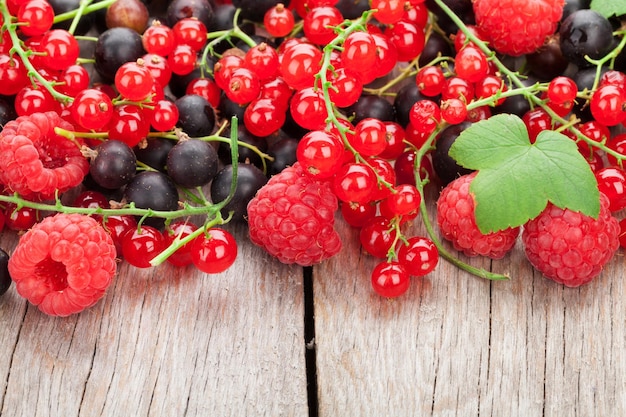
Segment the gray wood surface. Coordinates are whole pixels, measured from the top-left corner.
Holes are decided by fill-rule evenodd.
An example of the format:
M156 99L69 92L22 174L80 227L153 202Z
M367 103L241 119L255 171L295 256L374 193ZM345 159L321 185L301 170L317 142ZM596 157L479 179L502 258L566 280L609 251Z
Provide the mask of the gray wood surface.
M245 230L240 225L235 229L241 252L234 266L224 274L209 276L190 269L178 270L168 265L142 270L121 263L118 277L106 297L92 309L68 318L47 317L18 297L13 287L0 300L0 414L4 416L324 416L626 416L626 289L623 281L624 259L621 251L599 279L580 289L566 289L533 272L518 246L512 254L501 261L470 259L471 264L512 275L507 282L490 282L468 275L443 261L429 277L414 280L408 293L396 300L381 299L370 291L369 274L376 261L358 249L357 232L339 220L338 227L345 243L342 254L313 269L314 318L317 383L316 403L308 404L305 354L303 273L300 268L281 265L245 240ZM15 237L4 233L0 245L11 250Z
M199 273L192 268L178 269L165 265L143 270L121 263L117 279L104 299L94 307L70 318L47 317L18 297L14 286L0 300L0 338L4 347L0 350L0 416L70 417L78 416L307 416L307 393L304 354L302 273L300 269L272 262L252 245L242 244L236 264L224 274L211 276ZM2 246L11 245L13 240L3 236ZM240 226L236 234L243 242L244 230Z

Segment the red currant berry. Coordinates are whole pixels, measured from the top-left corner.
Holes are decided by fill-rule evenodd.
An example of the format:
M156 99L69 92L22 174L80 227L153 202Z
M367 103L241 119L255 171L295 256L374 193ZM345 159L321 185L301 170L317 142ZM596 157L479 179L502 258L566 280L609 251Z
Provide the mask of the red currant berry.
M303 22L303 30L306 37L310 42L319 45L325 45L331 42L335 37L334 28L340 25L343 20L343 17L341 13L337 8L328 6L313 7L305 16Z
M33 208L25 207L18 208L14 203L7 203L4 210L5 220L5 226L11 230L18 231L24 231L30 229L33 225L40 220L39 212Z
M235 103L242 105L246 104L259 97L261 88L261 84L258 76L248 68L242 67L234 70L231 75L229 80L228 87L224 91L227 97Z
M179 111L177 106L172 102L168 100L159 100L155 105L151 115L150 124L157 132L165 132L174 129L179 117Z
M616 212L626 208L626 172L620 168L616 167L607 167L599 170L595 175L598 185L599 190L609 198L610 204L609 208L611 212Z
M279 73L278 69L279 61L279 57L276 49L264 42L262 42L247 51L244 57L244 63L245 67L254 72L261 81L267 81L276 78Z
M221 91L222 91L218 86L212 79L208 78L196 78L188 83L186 89L186 94L193 94L198 95L203 97L210 103L213 108L217 109L220 103Z
M468 115L467 107L465 103L459 99L451 98L441 102L441 116L443 120L450 124L458 124L466 120Z
M598 88L594 93L590 101L590 110L595 120L606 126L614 126L626 120L626 90L610 84L608 84Z
M373 15L380 23L392 25L400 21L404 15L404 2L400 0L371 0L370 5L371 9L375 11Z
M129 104L117 105L114 110L113 115L109 124L109 139L122 141L132 148L137 145L140 141L148 135L150 127L150 123L146 119L144 114L141 108L137 106Z
M144 61L141 59L136 62L128 62L122 65L116 72L114 83L119 93L126 99L132 101L141 101L145 99L151 91L154 81L152 74L148 68L144 65Z
M391 225L390 220L382 216L376 216L369 220L361 229L359 233L359 240L363 249L369 254L377 258L383 259L387 257L389 252L393 245L397 234L396 230Z
M176 221L167 226L164 232L164 246L167 248L176 241L179 241L192 234L198 227L191 223L184 221ZM177 267L182 267L192 264L191 249L192 242L188 242L177 248L175 252L167 258L167 262Z
M467 45L458 52L455 58L455 69L457 76L471 83L477 83L488 75L489 71L489 67L487 59L484 53L475 46Z
M281 3L280 3L275 6L267 10L264 16L263 22L266 29L271 36L276 37L285 37L293 30L295 23L295 19L292 12Z
M23 34L30 37L44 34L47 31L52 27L54 16L54 11L51 5L46 0L29 0L20 6L17 16L18 23L20 24L19 28Z
M267 137L279 130L284 124L286 117L284 109L276 105L274 101L270 99L256 99L249 103L244 112L243 122L247 130L254 135L260 137Z
M349 163L342 166L337 172L333 181L333 189L338 199L344 202L353 202L364 203L369 202L377 186L377 179L373 170L367 165L360 163Z
M121 237L121 251L122 255L127 262L132 265L139 268L147 268L151 267L150 261L162 252L165 248L165 239L162 233L157 229L151 226L142 225L139 229L137 228L129 230Z
M75 64L79 56L80 50L78 43L72 34L65 30L61 29L54 29L45 33L40 41L43 48L44 56L42 56L42 63L48 68L54 70L63 70L70 66Z
M90 77L88 71L81 65L71 65L62 72L60 81L59 90L61 92L74 98L79 92L88 88L90 83Z
M180 44L175 46L172 52L168 55L167 60L169 66L173 73L179 75L186 75L191 73L194 69L196 65L196 53L190 45Z
M377 119L368 117L358 122L355 127L355 133L350 137L350 142L356 151L365 156L374 156L379 154L384 151L387 145L386 136L387 131L386 128L385 123Z
M374 65L376 61L376 44L372 35L366 32L352 32L346 37L341 54L341 60L345 68L356 73L360 73Z
M293 96L290 102L290 112L293 119L298 125L308 130L320 129L324 127L327 116L328 116L323 96L321 90L312 87L308 87L296 92Z
M211 228L201 235L194 239L191 243L190 251L193 264L201 271L210 274L214 274L223 272L231 266L236 259L238 250L236 240L230 233L225 230L217 228Z
M27 72L21 60L16 57L12 57L7 54L0 54L0 95L11 96L17 94L22 88L28 84L29 80Z
M84 90L77 94L70 108L71 115L75 122L83 128L87 130L99 130L105 127L109 122L113 115L113 105L110 97L104 91L93 88Z
M445 77L440 66L425 66L419 70L416 76L416 84L419 90L424 96L433 97L440 95L443 89L445 82Z
M410 109L409 116L410 121L414 128L423 133L428 134L434 131L441 121L441 112L439 106L434 101L425 99L416 102Z
M280 67L280 73L289 86L297 90L304 88L313 86L316 74L321 70L322 53L318 48L311 44L307 43L299 43L285 50L282 56Z
M320 130L314 130L305 134L298 143L296 150L296 157L298 161L302 166L307 174L313 177L321 179L333 176L342 165L345 148L342 141L337 135Z
M340 208L342 216L347 223L352 227L361 228L376 215L376 205L368 203L363 204L357 203L343 203Z
M406 243L401 245L398 251L398 262L404 266L410 276L420 277L432 272L437 266L439 258L439 253L434 243L428 238L415 236L408 239Z
M175 46L175 42L174 35L171 28L156 21L143 32L142 39L142 44L147 53L154 54L164 57L167 57L173 50Z
M371 275L372 289L378 294L383 297L392 298L398 297L406 293L410 285L410 276L403 265L396 261L385 261L376 265Z
M388 27L384 32L395 46L398 54L397 60L401 62L408 62L418 57L424 48L425 42L425 35L423 29L411 23L400 20L392 26Z
M421 201L421 196L420 194L414 185L406 184L401 184L394 187L394 191L386 198L387 204L394 215L401 216L409 215L418 212Z
M188 18L184 18L177 21L172 28L173 35L174 33L175 44L179 45L182 44L188 45L196 52L201 50L207 42L207 27L197 18L190 17Z

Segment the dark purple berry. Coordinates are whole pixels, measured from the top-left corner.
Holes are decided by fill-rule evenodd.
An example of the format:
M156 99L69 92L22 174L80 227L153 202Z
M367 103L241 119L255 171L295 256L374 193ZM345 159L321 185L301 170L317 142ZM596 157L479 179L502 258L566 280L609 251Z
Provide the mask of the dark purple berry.
M92 160L90 164L90 174L93 180L100 186L107 189L116 189L120 188L129 182L135 176L136 170L136 156L132 149L124 142L113 140L108 140L98 145L95 149L96 155Z
M169 151L167 158L167 173L173 181L181 187L190 188L202 186L208 184L218 172L218 156L216 151L212 144L208 142L196 139L181 140Z

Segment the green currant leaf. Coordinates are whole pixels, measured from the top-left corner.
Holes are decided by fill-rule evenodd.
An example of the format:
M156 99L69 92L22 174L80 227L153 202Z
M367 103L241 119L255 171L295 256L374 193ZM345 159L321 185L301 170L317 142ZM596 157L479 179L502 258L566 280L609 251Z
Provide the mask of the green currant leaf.
M596 11L604 16L608 18L614 15L617 16L626 15L626 3L622 0L591 0L590 8Z
M595 218L599 215L599 193L595 177L589 165L579 151L575 142L564 135L554 131L544 131L539 134L534 144L531 144L524 122L516 115L500 114L474 124L462 132L451 147L449 153L460 165L478 172L470 187L476 202L475 214L478 227L484 233L519 226L540 214L549 202L559 207L581 212Z

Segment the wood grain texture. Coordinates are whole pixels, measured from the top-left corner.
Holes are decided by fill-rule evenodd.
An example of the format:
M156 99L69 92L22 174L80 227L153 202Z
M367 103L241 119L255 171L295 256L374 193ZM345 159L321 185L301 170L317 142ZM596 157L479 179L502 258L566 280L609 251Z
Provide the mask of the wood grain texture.
M345 246L341 255L316 268L314 274L319 409L321 416L345 415L360 416L390 415L399 416L621 416L626 414L626 348L624 302L624 258L619 254L600 278L580 289L567 289L534 272L525 258L519 241L513 253L499 261L463 258L474 265L510 275L509 281L491 282L464 273L443 260L429 277L414 280L408 293L397 300L381 299L372 293L368 276L377 260L359 251L357 232L338 220Z
M141 271L122 262L117 279L104 299L92 309L68 318L47 317L18 297L14 287L0 299L0 337L5 347L0 352L0 415L5 416L208 416L307 416L307 403L303 324L303 297L301 269L282 265L271 260L252 244L242 244L236 264L223 274L211 276L197 272L193 268L178 269L165 265ZM239 242L245 242L245 231L240 225L235 232Z

